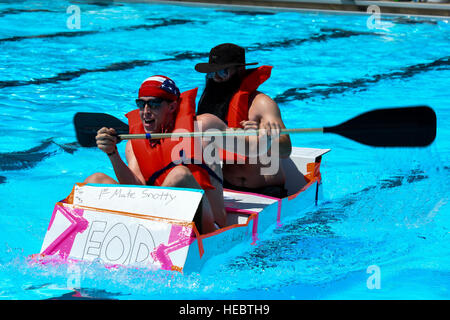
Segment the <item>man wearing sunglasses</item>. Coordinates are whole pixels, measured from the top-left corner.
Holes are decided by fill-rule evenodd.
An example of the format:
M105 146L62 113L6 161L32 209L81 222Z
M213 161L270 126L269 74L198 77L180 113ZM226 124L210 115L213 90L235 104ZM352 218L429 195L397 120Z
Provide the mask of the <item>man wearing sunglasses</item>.
M289 135L279 135L279 130L285 128L278 105L268 96L258 91L258 86L270 77L272 67L266 66L247 70L245 66L254 65L258 63L245 63L245 49L232 43L225 43L211 49L208 63L200 63L195 66L195 70L206 74L206 86L198 104L197 115L208 113L215 115L226 123L228 127L248 129L266 129L267 133L275 132L277 139L272 140L272 147L276 144L278 150L271 148L268 152L273 157L285 158L289 157L292 148ZM253 192L279 197L287 196L284 186L285 178L283 170L280 165L275 174L261 174L261 169L267 165L248 161L244 164L227 164L223 165L224 187L237 190Z
M149 185L203 189L206 197L201 201L201 213L196 215L195 221L201 233L208 233L226 225L226 215L223 199L222 174L219 165L207 165L199 155L191 148L194 143L192 138L183 138L182 142L190 142L186 145L177 140L168 138L156 140L148 140L144 139L128 140L125 151L128 165L123 161L116 147L118 140L116 130L104 127L98 131L96 138L97 146L108 155L114 169L118 181L102 173L96 173L85 179L86 183ZM139 90L139 97L136 101L137 109L127 114L130 129L130 133L144 133L150 135L156 133L169 133L180 129L190 132L195 131L194 119L202 130L206 130L219 127L224 128L224 124L214 116L206 114L195 117L195 100L197 89L186 91L181 94L173 80L164 76L152 76L144 81Z

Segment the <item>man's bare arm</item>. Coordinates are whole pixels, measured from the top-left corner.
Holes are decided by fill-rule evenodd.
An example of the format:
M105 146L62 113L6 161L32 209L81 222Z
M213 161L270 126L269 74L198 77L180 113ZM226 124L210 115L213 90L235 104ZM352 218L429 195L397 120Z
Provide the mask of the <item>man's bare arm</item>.
M251 104L249 114L249 120L259 123L259 129L265 129L268 131L275 129L276 130L284 129L286 128L282 120L280 110L276 102L268 96L262 93L256 95ZM292 146L290 138L288 134L284 134L279 136L279 141L272 141L272 145L275 143L279 143L279 148L280 158L286 158L290 156L292 150Z
M229 144L222 140L214 139L214 142L217 147L224 149L228 151L236 153L240 155L251 157L259 156L261 154L265 154L268 150L260 150L259 146L262 139L258 136L235 136L233 143ZM200 130L202 131L215 130L224 131L233 129L228 127L221 119L214 115L205 113L201 115L197 116L197 121L201 123ZM269 149L271 141L270 140L264 145ZM238 148L235 146L244 146L244 148ZM254 129L253 127L248 129ZM228 141L227 139L224 140Z

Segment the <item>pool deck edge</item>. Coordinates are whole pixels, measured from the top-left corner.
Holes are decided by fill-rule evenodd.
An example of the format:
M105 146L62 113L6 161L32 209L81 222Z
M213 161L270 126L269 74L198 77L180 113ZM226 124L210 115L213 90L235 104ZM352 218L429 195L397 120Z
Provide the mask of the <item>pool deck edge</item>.
M406 15L431 16L450 17L450 3L409 2L375 1L339 0L257 0L253 1L247 0L213 0L209 1L203 0L169 0L167 1L153 1L156 2L173 2L189 4L208 5L217 5L240 6L250 7L295 9L313 11L330 11L345 12L362 13L367 14L367 8L372 5L377 5L380 9L380 13Z

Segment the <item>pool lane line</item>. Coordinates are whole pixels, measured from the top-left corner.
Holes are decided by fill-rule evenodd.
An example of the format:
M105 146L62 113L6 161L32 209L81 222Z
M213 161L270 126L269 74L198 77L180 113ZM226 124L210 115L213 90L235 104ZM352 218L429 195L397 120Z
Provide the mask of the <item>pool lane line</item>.
M58 83L62 81L69 81L79 77L85 74L92 73L129 70L138 67L147 66L151 64L163 62L202 59L200 58L209 57L209 53L203 52L201 53L189 51L183 52L174 52L174 57L155 60L137 60L114 63L104 67L93 69L88 69L84 68L78 70L59 73L55 76L30 80L8 80L0 81L0 88L13 87L32 85L39 85L53 83ZM359 32L340 29L328 29L324 28L322 32L328 32L327 34L321 33L313 34L310 38L292 39L263 43L258 43L247 46L247 51L270 50L295 46L308 42L322 42L330 39L345 38L356 36L380 36L381 34L374 32Z
M450 56L446 56L429 63L421 63L405 67L401 67L399 71L394 71L386 73L377 74L367 77L359 78L349 81L344 81L332 83L327 83L311 84L305 87L295 88L291 88L278 95L273 98L275 102L280 103L296 100L304 100L317 97L328 98L332 95L342 94L348 91L354 91L358 92L363 91L375 83L385 80L404 79L409 78L421 73L437 70L450 70ZM317 89L314 87L320 87Z
M278 12L264 11L260 11L242 10L224 9L218 9L214 11L217 12L231 13L235 15L247 15L251 16L266 15L276 15L277 13Z
M351 81L345 81L328 84L324 83L316 84L311 84L305 87L287 89L282 93L275 96L273 100L279 104L294 100L304 100L316 97L320 97L327 98L332 95L341 94L351 90L360 91L364 90L370 85L383 80L396 79L403 79L412 77L417 74L434 70L448 70L450 63L450 55L436 60L430 63L422 63L401 68L400 71L394 71L389 73L379 74L364 78L358 78ZM102 68L94 69L82 69L75 71L71 71L60 73L55 76L30 80L14 80L0 81L0 88L58 83L62 81L69 81L89 73L120 71L132 69L136 67L147 66L156 63L175 61L199 59L199 58L208 57L208 53L198 53L188 51L176 54L173 58L169 58L156 60L136 60L125 62L118 62ZM313 89L318 86L320 89Z
M156 28L200 22L198 23L204 23L203 21L199 21L182 19L170 19L160 18L161 22L153 24L144 24L128 26L123 26L110 29L105 31L101 30L74 31L68 31L37 35L19 36L15 36L7 38L1 38L0 43L9 42L14 42L31 39L42 39L63 38L67 38L78 37L95 34L124 31L147 30L156 29Z
M355 36L383 36L383 33L362 31L356 31L348 30L337 28L321 28L319 33L314 34L308 38L280 40L261 44L262 43L258 43L246 47L247 51L271 50L277 48L284 48L301 45L308 42L320 42L327 41L332 39L347 38Z
M68 31L64 32L58 32L50 34L33 35L25 36L15 36L7 38L2 38L0 39L0 43L7 42L13 42L20 41L28 39L40 39L51 38L66 37L66 38L83 36L88 35L99 33L99 31Z
M18 14L25 13L40 13L44 12L51 13L57 13L57 11L54 11L46 9L19 9L11 8L8 8L0 10L0 18L5 16L8 15Z
M150 60L137 60L122 62L113 63L107 66L102 68L92 69L81 69L73 71L70 71L59 73L55 76L51 77L41 78L30 80L14 80L0 81L0 88L33 85L51 84L58 83L64 81L69 81L79 77L86 74L93 73L107 72L128 70L137 67L147 66L156 62L175 61L175 58L166 58L168 59Z
M0 172L5 171L13 171L33 168L42 161L54 155L61 150L72 155L79 148L79 144L75 142L71 143L59 144L54 141L54 138L49 138L44 140L38 145L27 150L22 151L4 152L0 152ZM57 146L57 150L47 150L52 146ZM2 182L1 175L0 177L0 184Z
M0 10L0 18L7 15L11 15L25 13L60 13L63 11L58 11L46 9L24 9L10 8L7 8ZM105 7L116 6L123 6L123 4L118 3L113 1L113 2L109 1L105 2L94 1L90 2L81 3L83 4Z

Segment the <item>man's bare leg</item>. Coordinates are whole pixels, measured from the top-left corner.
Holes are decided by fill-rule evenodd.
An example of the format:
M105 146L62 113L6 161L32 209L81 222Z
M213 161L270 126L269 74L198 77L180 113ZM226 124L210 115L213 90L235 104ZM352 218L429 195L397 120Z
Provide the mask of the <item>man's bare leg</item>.
M180 165L172 169L167 176L163 182L162 186L171 187L181 187L186 188L201 189L201 187L195 179L189 169L190 168ZM202 223L201 228L203 234L215 231L216 229L214 222L214 217L212 209L208 196L204 196L201 202L202 208Z
M213 190L205 190L205 194L211 204L215 204L212 207L212 212L214 217L214 221L221 227L225 227L227 224L226 209L225 211L223 192L223 186L216 178L210 177L211 184L216 188ZM223 180L222 172L220 164L213 163L208 165L216 174L219 178Z

